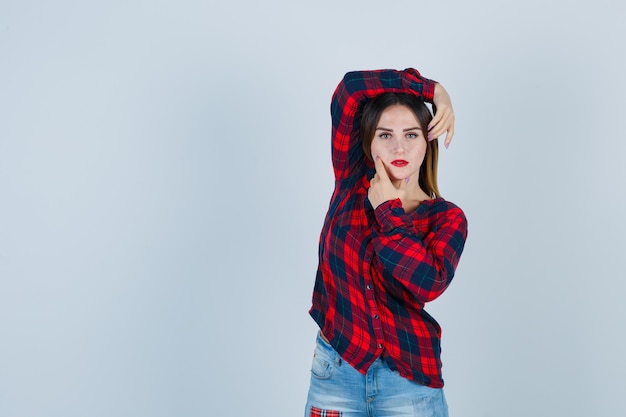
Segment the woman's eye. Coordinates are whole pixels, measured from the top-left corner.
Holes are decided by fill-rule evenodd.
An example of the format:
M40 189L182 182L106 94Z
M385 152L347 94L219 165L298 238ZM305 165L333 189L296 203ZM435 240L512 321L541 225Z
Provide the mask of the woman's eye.
M387 139L391 138L391 135L387 133L383 133L378 136L382 139Z
M414 139L418 137L418 134L414 133L407 133L407 138L412 139Z

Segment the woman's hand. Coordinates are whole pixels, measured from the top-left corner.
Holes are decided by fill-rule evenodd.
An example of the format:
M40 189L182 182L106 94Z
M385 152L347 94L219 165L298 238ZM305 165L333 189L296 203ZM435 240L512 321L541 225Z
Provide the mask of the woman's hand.
M444 144L446 148L448 147L454 134L454 124L455 118L450 97L445 89L438 82L435 86L433 102L437 109L436 114L428 127L428 139L432 140L440 136L445 132L446 136Z
M370 181L370 186L368 190L368 198L374 209L384 202L400 198L403 202L407 194L406 189L407 180L400 181L398 189L391 181L381 158L375 156L375 162L376 174Z

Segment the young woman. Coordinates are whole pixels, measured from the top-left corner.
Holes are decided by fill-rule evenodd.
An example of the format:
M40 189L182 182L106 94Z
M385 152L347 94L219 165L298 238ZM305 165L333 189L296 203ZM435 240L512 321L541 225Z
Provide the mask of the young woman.
M440 197L437 185L438 136L446 132L446 148L453 135L454 116L448 94L439 84L423 77L414 68L402 71L386 70L351 72L345 75L334 93L331 106L332 124L332 158L336 183L320 237L319 262L310 314L320 327L311 372L311 378L305 417L336 417L447 416L440 359L440 326L423 308L426 303L438 297L451 282L467 237L467 221L461 209ZM436 113L434 120L423 100L433 103Z

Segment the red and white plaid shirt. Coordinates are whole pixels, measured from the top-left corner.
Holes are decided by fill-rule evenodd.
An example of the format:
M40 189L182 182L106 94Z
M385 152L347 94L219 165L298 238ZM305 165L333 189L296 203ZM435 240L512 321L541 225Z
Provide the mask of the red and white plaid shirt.
M405 213L399 199L385 202L374 210L367 197L369 182L375 172L373 165L364 155L358 133L360 120L359 110L364 101L384 92L398 92L413 93L432 103L435 82L420 76L416 69L408 69L403 71L387 70L350 72L346 74L334 93L331 106L332 124L332 159L336 182L320 238L318 268L310 313L330 343L345 361L363 373L380 357L403 377L434 388L442 387L440 348L441 328L424 309L425 303L438 297L450 284L463 249L467 234L467 221L461 209L442 198L424 201L413 212Z

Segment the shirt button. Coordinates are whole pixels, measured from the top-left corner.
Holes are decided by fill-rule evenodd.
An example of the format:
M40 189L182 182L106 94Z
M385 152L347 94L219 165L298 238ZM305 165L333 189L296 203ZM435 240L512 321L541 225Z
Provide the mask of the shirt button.
M376 313L373 317L374 319L378 319L379 317L378 313L377 315Z
M371 290L372 289L372 285L370 284L369 283L366 287L367 290Z
M381 349L383 348L383 344L381 343L379 343L378 348Z

